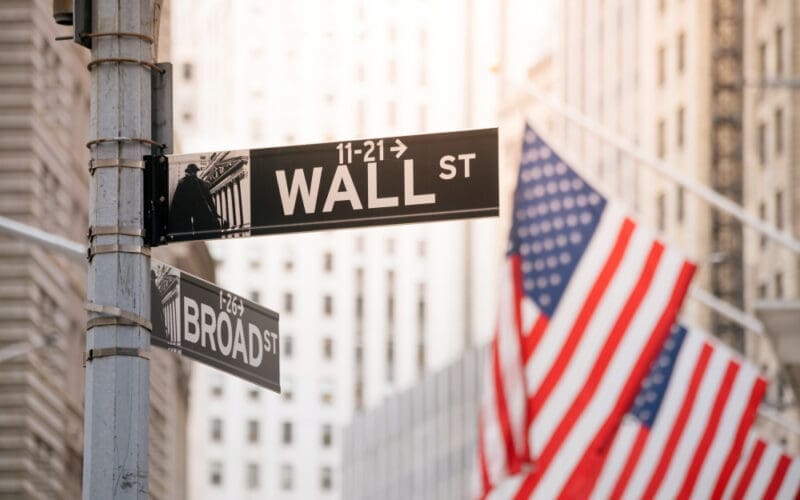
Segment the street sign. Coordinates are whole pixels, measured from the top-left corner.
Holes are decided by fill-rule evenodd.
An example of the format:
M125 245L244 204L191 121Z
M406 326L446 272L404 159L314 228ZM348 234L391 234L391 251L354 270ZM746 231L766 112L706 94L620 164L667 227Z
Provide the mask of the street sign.
M148 240L153 246L174 241L208 239L390 224L481 217L498 215L498 130L494 128L446 133L382 138L298 146L154 157L147 158L150 179Z
M279 347L279 314L166 264L152 259L151 264L151 302L152 344L176 352L274 391L280 392Z

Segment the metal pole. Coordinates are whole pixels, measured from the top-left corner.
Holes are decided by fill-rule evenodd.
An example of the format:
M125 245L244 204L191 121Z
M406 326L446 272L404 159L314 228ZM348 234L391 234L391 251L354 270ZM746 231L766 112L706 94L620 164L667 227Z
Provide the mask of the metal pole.
M89 246L97 251L89 262L87 300L92 311L115 308L149 320L149 277L150 259L137 232L143 228L143 171L139 168L143 155L150 154L151 122L151 78L153 50L150 40L128 35L118 36L113 33L134 33L152 37L156 34L153 0L94 0L92 16L91 111L91 149L94 172L90 180L89 223L94 233ZM115 316L113 312L91 312L87 327L86 350L94 356L86 362L83 488L83 499L149 499L148 454L149 367L150 332L143 327Z
M86 249L84 245L58 236L26 224L10 219L6 217L0 216L0 233L4 233L42 246L60 253L74 260L86 263Z

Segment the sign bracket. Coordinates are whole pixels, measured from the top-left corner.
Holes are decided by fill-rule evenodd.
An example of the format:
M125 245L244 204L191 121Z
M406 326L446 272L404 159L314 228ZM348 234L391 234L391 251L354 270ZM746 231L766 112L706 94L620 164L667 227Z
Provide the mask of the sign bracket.
M168 188L169 162L167 156L161 155L157 156L144 156L144 190L145 228L144 239L145 245L152 247L166 243L168 212Z

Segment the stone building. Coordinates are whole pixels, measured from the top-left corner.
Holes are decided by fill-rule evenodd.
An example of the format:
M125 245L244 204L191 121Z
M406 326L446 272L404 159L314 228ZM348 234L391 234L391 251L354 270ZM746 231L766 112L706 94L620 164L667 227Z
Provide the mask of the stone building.
M86 274L85 266L35 246L0 235L0 350L27 342L31 345L16 356L0 360L0 499L80 499L82 472L84 371L82 365L84 351ZM57 42L54 37L67 33L53 22L50 0L11 0L0 3L0 214L78 242L86 242L88 199L88 151L83 145L87 142L89 117L89 52L70 42ZM189 364L169 352L153 350L151 357L150 497L168 499L186 497L186 427L188 403ZM213 277L213 263L203 244L183 244L157 251L153 255L209 280ZM44 338L52 337L55 341L45 345Z

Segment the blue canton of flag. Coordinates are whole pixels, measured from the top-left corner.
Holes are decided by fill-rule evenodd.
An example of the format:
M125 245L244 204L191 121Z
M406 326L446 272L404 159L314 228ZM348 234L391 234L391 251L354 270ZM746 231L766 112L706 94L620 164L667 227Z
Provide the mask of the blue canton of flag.
M643 381L642 386L629 413L648 428L652 427L666 392L673 369L687 331L683 326L676 324L671 327L670 335L665 341L659 356L651 365L650 371Z
M530 127L526 127L517 187L514 202L515 207L509 244L509 253L521 255L524 293L548 316L552 316L579 261L594 233L606 204L606 199L571 169Z

